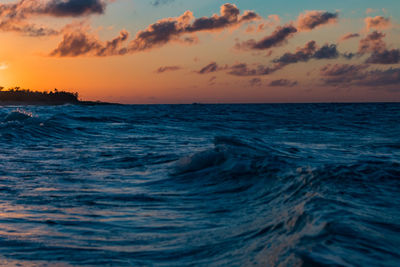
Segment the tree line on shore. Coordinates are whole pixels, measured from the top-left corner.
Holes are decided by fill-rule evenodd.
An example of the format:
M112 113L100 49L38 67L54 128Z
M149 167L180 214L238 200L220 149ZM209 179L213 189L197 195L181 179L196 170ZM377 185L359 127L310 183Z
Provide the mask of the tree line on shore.
M23 89L19 87L15 87L5 90L5 88L0 86L0 102L23 102L42 103L40 102L47 103L74 103L79 102L79 96L77 92L73 93L65 91L60 91L57 89L50 91L35 91L28 89Z

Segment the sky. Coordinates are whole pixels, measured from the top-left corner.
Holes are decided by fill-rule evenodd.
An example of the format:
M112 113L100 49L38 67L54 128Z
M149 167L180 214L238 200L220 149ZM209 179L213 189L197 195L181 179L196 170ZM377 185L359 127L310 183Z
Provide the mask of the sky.
M331 1L311 0L281 1L247 0L230 1L206 0L0 0L0 86L9 88L17 86L41 91L55 89L78 92L81 99L136 104L169 103L251 103L314 102L400 102L400 0L339 0Z

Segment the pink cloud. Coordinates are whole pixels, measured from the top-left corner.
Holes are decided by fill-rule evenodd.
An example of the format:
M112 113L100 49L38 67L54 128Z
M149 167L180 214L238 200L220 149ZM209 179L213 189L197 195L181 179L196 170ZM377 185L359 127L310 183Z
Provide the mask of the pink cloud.
M371 29L385 29L391 27L392 25L390 18L385 18L381 16L378 16L374 17L369 17L365 18L365 22L367 31Z

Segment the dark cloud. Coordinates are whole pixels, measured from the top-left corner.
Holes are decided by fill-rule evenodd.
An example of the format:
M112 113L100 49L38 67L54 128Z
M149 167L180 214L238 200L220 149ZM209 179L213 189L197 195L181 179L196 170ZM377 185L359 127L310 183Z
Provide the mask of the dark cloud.
M333 59L339 57L339 53L335 44L326 44L320 48L318 48L315 41L310 41L302 48L297 48L296 52L292 53L288 52L280 57L272 61L275 63L281 68L289 64L301 62L306 62L312 59Z
M309 31L313 29L323 25L336 23L338 18L338 13L332 13L324 11L309 11L305 13L300 15L297 22L297 26L300 31Z
M359 80L357 84L360 85L371 87L392 86L392 85L399 86L400 84L400 68L391 68L387 70L380 70L378 69L370 71L365 73L365 77L366 78Z
M300 30L311 30L322 25L330 23L334 23L337 21L338 13L331 13L323 11L311 11L300 15L298 21L298 29L292 25L278 26L272 34L258 41L251 39L241 43L237 43L235 47L242 50L263 50L281 46L287 43L287 40ZM317 58L329 58L336 57L335 50L336 52L336 45L330 45L322 48L314 57ZM301 56L302 51L296 56Z
M367 68L370 66L366 64L358 65L336 64L334 65L328 65L322 68L321 69L321 74L323 77L322 81L323 81L325 85L343 86L347 87L354 86L377 87L396 86L400 85L400 68L391 68L386 70L382 70L378 69L368 71Z
M370 57L366 60L366 63L377 64L396 64L400 63L400 49L394 49L390 50L384 50L380 52L379 51L372 53Z
M207 65L197 72L200 74L205 74L212 73L218 71L219 68L216 62L211 62L211 63Z
M338 58L340 54L339 53L335 44L327 44L319 48L317 46L315 41L310 41L303 47L299 48L293 53L288 52L276 59L272 61L273 65L269 66L266 66L259 64L253 67L251 67L245 63L241 63L228 67L229 71L228 74L238 76L259 76L268 75L273 73L281 69L290 64L301 62L306 62L312 59L320 60L325 59L331 59Z
M288 25L284 26L278 26L272 34L258 41L251 39L241 43L236 44L236 48L238 49L245 50L262 50L269 49L273 47L277 47L286 44L287 40L293 36L297 31L297 29L291 25Z
M182 69L182 67L178 66L161 66L163 67L159 67L155 72L159 74L166 72L173 71L177 71Z
M125 31L121 31L119 35L115 38L108 42L104 43L100 41L94 36L90 35L85 32L72 32L65 34L62 41L55 50L50 53L50 56L67 57L74 57L82 55L87 54L98 56L117 55L125 52L121 47L124 41L128 40L129 34Z
M338 85L351 83L352 81L361 79L365 76L361 72L368 68L370 66L366 64L359 65L341 64L333 64L335 65L328 64L320 69L321 76L323 76L323 82L327 85Z
M334 77L347 75L351 77L357 75L360 71L364 70L370 66L365 64L360 65L340 64L333 64L335 65L328 64L320 69L321 73L321 75L326 76Z
M249 67L246 63L240 63L229 67L229 71L228 74L236 76L257 76L268 75L280 69L280 68L273 66L275 67L268 67L261 65L259 65L253 68Z
M249 81L249 85L252 87L260 87L262 84L262 80L259 78L254 78Z
M340 41L343 41L348 40L353 38L357 38L360 37L360 34L356 33L350 33L343 35L340 39Z
M75 17L80 16L92 14L103 14L105 10L106 3L100 0L53 0L48 2L43 10L39 10L36 12L56 16L71 16Z
M84 16L92 14L103 14L108 0L81 0L49 0L45 1L29 0L20 0L19 2L0 4L0 31L11 31L30 36L46 36L60 34L62 30L57 30L44 26L39 26L35 24L29 23L27 21L30 17L37 16L45 16L43 15L58 17L75 17Z
M225 70L229 67L227 65L223 66L219 66L216 62L212 62L210 63L198 71L196 72L199 74L207 74L212 73L223 70Z
M12 3L0 4L0 17L5 18L16 20L26 19L27 17L35 15L47 15L61 17L70 16L74 17L87 15L92 14L102 14L104 13L107 2L102 0L50 0L46 1L30 0L21 0L16 3Z
M269 86L274 87L292 87L297 85L298 83L297 81L293 81L286 79L277 79L279 80L274 80L269 83Z
M335 44L326 44L315 52L313 56L313 58L318 59L332 59L337 58L339 57L339 53L337 49L337 45Z
M273 62L275 63L279 63L281 66L299 62L305 62L311 59L317 49L316 42L314 41L310 41L302 48L297 48L296 52L294 53L287 52L279 58L275 59Z

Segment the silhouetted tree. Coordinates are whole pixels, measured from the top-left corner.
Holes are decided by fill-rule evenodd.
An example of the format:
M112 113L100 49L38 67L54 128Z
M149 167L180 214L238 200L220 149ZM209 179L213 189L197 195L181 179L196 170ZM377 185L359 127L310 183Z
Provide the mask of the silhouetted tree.
M78 93L74 93L63 91L59 91L58 89L54 89L54 91L47 92L47 91L42 92L36 91L32 91L29 89L22 89L19 87L10 88L8 91L2 91L3 88L1 86L0 95L0 102L15 102L38 103L58 104L71 103L75 103L79 102L78 97Z

